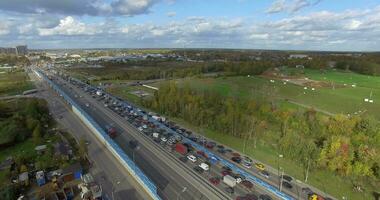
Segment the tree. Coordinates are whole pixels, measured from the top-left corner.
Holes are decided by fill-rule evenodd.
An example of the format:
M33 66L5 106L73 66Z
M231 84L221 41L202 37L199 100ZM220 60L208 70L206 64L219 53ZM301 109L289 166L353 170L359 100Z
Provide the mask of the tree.
M86 142L87 141L83 138L81 138L79 142L79 145L78 152L81 159L84 160L87 158L88 152L88 148Z
M33 135L32 133L34 143L37 145L41 144L42 140L41 130L41 126L39 122L34 129L33 131Z

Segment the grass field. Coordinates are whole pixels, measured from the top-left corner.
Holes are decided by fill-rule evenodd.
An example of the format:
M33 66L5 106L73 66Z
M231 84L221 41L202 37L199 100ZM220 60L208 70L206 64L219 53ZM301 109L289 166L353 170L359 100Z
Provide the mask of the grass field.
M291 102L307 107L311 107L331 113L336 114L356 114L367 113L374 116L380 120L380 112L376 112L380 109L380 77L370 77L353 73L337 72L328 72L325 74L315 70L306 70L305 75L311 79L329 81L338 84L348 84L344 87L328 88L317 88L313 91L309 88L306 90L301 86L289 83L285 85L283 81L277 80L273 83L267 78L254 76L255 77L230 77L208 78L192 78L177 80L181 84L185 84L200 90L208 90L215 91L221 94L243 98L254 98L259 99L264 96L270 99L277 99L281 105L290 106ZM373 103L364 102L364 98L370 98L371 92ZM351 84L356 84L356 87L352 87ZM157 82L155 86L160 85Z
M32 89L34 88L33 84L29 80L27 74L23 72L13 72L9 73L4 73L0 74L0 96L6 96L11 95L22 94L23 91Z

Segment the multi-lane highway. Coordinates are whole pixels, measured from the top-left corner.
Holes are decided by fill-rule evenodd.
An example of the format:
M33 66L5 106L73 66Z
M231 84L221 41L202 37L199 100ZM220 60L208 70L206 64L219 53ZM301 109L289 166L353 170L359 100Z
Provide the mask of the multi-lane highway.
M150 179L157 185L159 194L163 199L231 199L231 197L219 189L211 186L206 180L201 178L189 167L185 167L179 160L172 156L168 156L169 153L166 152L154 143L145 138L133 127L122 118L115 113L105 108L90 96L84 93L77 88L61 79L56 79L55 83L60 85L62 90L78 103L89 114L90 114L97 123L104 127L108 124L111 124L117 128L120 133L115 141L137 164ZM134 153L129 148L128 142L132 140L139 140L141 148ZM87 107L89 104L92 106Z
M35 96L47 100L50 112L62 128L70 132L78 140L84 136L89 143L88 150L88 156L93 164L89 171L94 175L95 180L102 186L103 192L103 196L105 200L123 200L127 197L132 200L137 200L150 199L149 195L148 195L134 179L119 163L109 152L104 150L104 146L95 138L91 132L70 109L70 107L43 81L33 73L29 73L30 78L35 84L39 91Z
M220 168L216 167L212 167L208 173L198 174L192 169L195 165L191 163L183 163L176 158L180 157L161 145L152 141L151 139L143 134L130 124L123 117L109 109L104 107L102 102L86 93L79 87L74 86L68 81L56 76L54 81L73 99L89 114L95 119L95 121L104 127L111 124L117 128L120 135L115 138L115 142L132 158L148 177L152 179L158 187L160 196L164 199L174 199L178 198L185 199L233 199L239 196L243 196L246 194L253 194L258 197L261 194L269 194L274 200L277 197L258 185L255 185L254 189L247 189L243 187L236 187L234 194L227 194L224 187L220 185L214 186L207 180L210 178L220 176ZM277 187L280 180L274 169L269 170L271 175L268 178L260 177L258 170L253 169L246 169L239 165L240 168L276 187ZM292 188L283 188L281 189L293 199L307 199L307 195L303 193L300 184L292 184ZM140 142L142 148L135 152L127 146L128 141L136 140ZM223 158L229 161L230 157L226 154L222 154L215 151L214 153Z

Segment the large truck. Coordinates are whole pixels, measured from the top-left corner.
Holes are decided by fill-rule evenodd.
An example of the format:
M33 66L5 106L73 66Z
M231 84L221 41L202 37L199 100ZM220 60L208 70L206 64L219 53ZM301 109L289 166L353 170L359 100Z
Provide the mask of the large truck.
M186 155L188 152L188 148L184 145L181 143L177 143L175 146L175 151L176 151L181 154L184 155Z
M117 135L117 131L114 127L110 125L106 125L105 130L107 133L112 139L116 137Z
M227 185L231 187L235 187L237 183L236 179L233 177L229 175L227 175L223 177L223 182Z

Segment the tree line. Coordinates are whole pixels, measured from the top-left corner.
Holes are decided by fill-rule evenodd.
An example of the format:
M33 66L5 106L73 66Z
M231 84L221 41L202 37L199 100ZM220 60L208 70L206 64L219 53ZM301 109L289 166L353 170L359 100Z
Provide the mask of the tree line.
M269 144L276 143L279 152L302 164L304 168L314 169L318 168L332 171L342 176L349 177L358 182L365 179L380 181L380 123L372 117L356 117L347 118L346 116L338 115L332 117L321 115L313 110L302 111L279 108L274 104L266 100L242 99L223 96L214 92L194 90L188 85L178 86L173 82L161 84L158 92L156 92L153 98L143 100L143 105L165 115L183 119L193 125L210 129L219 133L247 139L256 143L257 140L265 141Z

